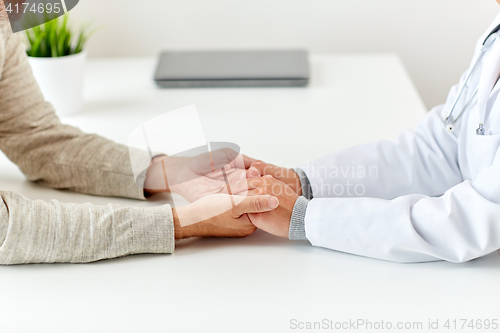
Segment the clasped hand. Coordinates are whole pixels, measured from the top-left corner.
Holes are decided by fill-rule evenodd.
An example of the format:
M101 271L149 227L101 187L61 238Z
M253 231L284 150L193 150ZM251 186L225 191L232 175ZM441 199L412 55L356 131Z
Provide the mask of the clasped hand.
M193 157L177 157L159 156L153 160L146 177L145 188L149 193L164 192L173 192L181 195L194 204L173 208L176 239L197 236L230 237L243 237L252 233L258 228L280 237L288 237L289 224L295 202L300 194L300 181L294 171L258 161L228 149L223 149Z
M271 211L263 213L254 213L248 214L250 221L258 228L274 235L287 238L289 237L289 232L290 222L294 206L301 193L300 181L298 176L293 170L280 167L265 163L261 161L254 161L251 165L247 172L247 179L240 180L235 186L235 190L249 196L254 196L269 195L277 198L279 202L278 207Z
M146 191L152 194L159 192L169 192L176 193L182 196L191 203L208 195L219 194L231 194L230 187L246 176L245 172L255 160L240 154L230 149L220 149L215 151L198 155L193 157L175 157L163 155L154 158L148 170L144 187Z

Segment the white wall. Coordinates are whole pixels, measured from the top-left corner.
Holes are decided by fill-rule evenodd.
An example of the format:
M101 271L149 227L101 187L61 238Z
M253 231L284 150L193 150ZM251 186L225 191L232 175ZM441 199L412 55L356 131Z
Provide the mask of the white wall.
M500 10L495 0L236 0L82 0L74 11L74 18L80 21L93 20L96 25L102 25L102 30L93 37L90 46L90 56L132 56L155 55L162 49L229 48L261 48L302 47L314 52L396 52L400 54L428 107L444 102L449 86L455 83L469 63L474 43Z

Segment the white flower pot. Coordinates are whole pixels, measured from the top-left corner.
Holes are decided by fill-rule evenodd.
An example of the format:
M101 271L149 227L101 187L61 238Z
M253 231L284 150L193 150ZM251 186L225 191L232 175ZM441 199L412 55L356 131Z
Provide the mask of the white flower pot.
M58 115L66 115L80 111L83 107L83 92L84 76L86 57L86 52L82 52L77 54L63 57L45 58L29 57L29 62L32 68L34 76L37 81L46 100L53 105Z

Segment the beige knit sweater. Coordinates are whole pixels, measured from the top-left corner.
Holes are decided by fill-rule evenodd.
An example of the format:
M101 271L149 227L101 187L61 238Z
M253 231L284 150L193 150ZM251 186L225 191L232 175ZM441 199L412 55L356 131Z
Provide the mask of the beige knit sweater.
M86 134L75 128L61 124L50 104L45 101L32 74L24 48L17 34L13 34L7 21L0 19L0 149L15 163L30 180L55 188L66 189L95 195L124 197L144 199L142 191L134 182L127 147L117 144L98 136ZM174 248L174 232L171 208L167 205L153 208L138 208L113 205L101 206L90 204L63 204L56 201L32 201L19 194L0 191L0 264L68 262L86 262L138 253L171 253Z

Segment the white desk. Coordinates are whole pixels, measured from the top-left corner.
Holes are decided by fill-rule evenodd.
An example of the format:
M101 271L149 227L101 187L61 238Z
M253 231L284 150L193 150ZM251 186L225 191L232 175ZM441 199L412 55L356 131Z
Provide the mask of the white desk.
M244 239L196 239L179 244L174 255L140 255L83 265L31 265L0 268L0 331L9 333L21 332L290 332L290 319L302 321L319 321L326 319L340 322L361 319L377 322L421 321L426 329L429 319L440 319L441 328L446 319L500 319L500 258L497 253L465 264L438 263L403 265L364 258L313 247L304 242L292 242L258 232ZM282 165L293 166L351 145L378 139L390 139L403 129L414 126L424 113L424 107L399 58L393 55L338 55L312 57L312 81L309 88L221 89L158 90L152 83L155 59L92 60L89 64L86 87L86 111L62 119L89 132L94 132L125 144L128 133L141 122L167 111L191 104L197 105L208 141L228 141L240 144L243 153ZM162 203L93 197L47 189L27 182L19 171L1 155L0 189L20 192L31 198L56 199L66 202L122 203L132 205L156 205Z

